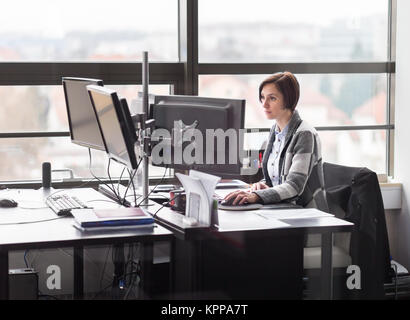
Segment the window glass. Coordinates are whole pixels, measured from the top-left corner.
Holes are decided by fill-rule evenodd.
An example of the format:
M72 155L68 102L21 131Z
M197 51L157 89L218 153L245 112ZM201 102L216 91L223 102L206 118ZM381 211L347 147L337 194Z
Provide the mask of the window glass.
M73 170L75 177L93 178L89 168L89 158L88 149L71 143L71 138L69 136L56 138L0 138L0 181L13 180L28 180L41 178L41 162L51 162L53 169L60 169L69 168ZM0 108L4 116L0 117L0 132L37 131L69 131L63 90L61 86L9 86L0 88L0 97L4 98L0 101ZM99 177L107 177L108 156L103 151L92 150L92 172ZM114 86L110 85L106 87L116 90L122 97L127 99L131 112L135 105L135 98L138 92L142 90L141 86L133 85L118 85ZM171 85L153 85L149 87L150 93L163 94L169 94ZM119 177L124 167L112 161L110 167L112 177ZM150 166L149 177L161 177L164 173L164 168ZM63 176L67 179L67 173Z
M136 0L118 0L114 2L91 0L87 1L75 0L65 1L43 0L34 1L28 0L16 0L8 3L2 10L0 37L0 61L142 61L142 51L148 51L150 61L178 61L178 0L154 0L150 1Z
M104 151L92 150L91 153L92 167L90 172L90 159L88 149L72 143L69 137L59 137L55 138L4 138L0 139L0 181L37 180L41 180L43 162L51 162L52 170L69 169L73 169L74 178L93 178L93 174L99 178L107 178L108 156ZM119 178L124 167L112 160L110 166L110 174L112 178ZM164 174L166 168L149 166L149 176L152 178L161 178ZM53 181L69 178L69 173L59 173L53 173ZM128 178L127 171L124 171L123 179ZM166 176L170 176L170 170L168 170Z
M286 1L272 0L226 0L222 1L214 0L199 0L199 62L280 62L367 61L383 61L387 60L388 26L388 0L308 0L290 0Z
M366 167L378 173L386 173L386 130L357 130L355 131L319 131L322 147L322 153L323 161L347 166L362 167Z
M69 131L63 88L62 86L0 86L0 109L4 116L0 117L0 132L27 131ZM122 97L126 98L131 111L135 108L135 102L138 92L142 91L142 86L138 85L107 85L107 87L117 91ZM148 87L150 93L161 94L170 94L170 85L152 85Z
M257 129L253 129L252 132L246 132L244 136L244 150L264 150L266 147L267 141L269 136L269 132L264 132L260 131Z
M378 173L386 173L386 130L357 130L335 131L318 131L321 142L322 150L322 155L323 161L342 165L360 167L364 166ZM246 133L244 147L247 150L254 150L265 149L269 133L267 132L253 133Z
M373 125L386 124L387 102L387 74L302 74L296 76L300 84L300 98L297 108L302 118L314 126L366 125ZM204 96L246 99L245 128L270 128L273 124L272 120L267 120L264 113L258 97L259 84L269 75L201 75L199 83L199 94Z

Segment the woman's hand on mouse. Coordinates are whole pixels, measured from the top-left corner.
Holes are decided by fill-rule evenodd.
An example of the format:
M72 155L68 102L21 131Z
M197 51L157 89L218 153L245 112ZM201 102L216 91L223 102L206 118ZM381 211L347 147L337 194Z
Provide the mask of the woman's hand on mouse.
M241 205L247 203L254 203L258 202L259 198L260 197L256 194L249 191L238 190L228 194L224 199L226 201L233 199L232 205Z

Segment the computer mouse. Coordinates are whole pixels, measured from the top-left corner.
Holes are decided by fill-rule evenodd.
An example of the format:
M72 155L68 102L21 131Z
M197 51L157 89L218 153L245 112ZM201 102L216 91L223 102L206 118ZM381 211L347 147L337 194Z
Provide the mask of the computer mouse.
M226 206L232 206L235 199L235 197L233 197L227 200L222 200L220 204Z
M3 208L10 208L17 207L18 203L15 201L11 199L3 198L4 199L0 199L0 207Z

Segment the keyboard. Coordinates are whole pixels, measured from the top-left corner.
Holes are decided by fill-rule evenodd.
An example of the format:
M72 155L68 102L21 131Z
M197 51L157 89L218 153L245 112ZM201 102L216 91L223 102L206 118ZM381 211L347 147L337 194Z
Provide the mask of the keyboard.
M50 195L46 200L46 205L50 208L59 216L63 216L70 215L72 209L78 209L89 208L76 197L65 194L59 194L57 195Z

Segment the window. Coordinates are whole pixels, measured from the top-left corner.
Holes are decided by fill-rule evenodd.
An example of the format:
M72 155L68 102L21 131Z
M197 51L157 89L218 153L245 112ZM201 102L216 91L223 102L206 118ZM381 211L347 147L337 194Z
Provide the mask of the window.
M386 130L342 130L340 131L319 131L322 147L322 156L325 162L344 164L345 166L362 167L364 166L378 173L385 173L386 155Z
M248 133L247 143L252 146L261 145L273 123L265 119L258 98L258 84L271 73L288 70L296 74L301 86L301 96L297 107L301 117L317 128L322 138L324 161L353 166L366 166L379 173L393 174L390 154L394 125L392 121L393 107L390 98L393 92L391 77L394 72L394 13L394 1L383 0L343 1L314 0L310 1L293 0L285 1L272 1L258 0L251 2L242 0L217 2L211 1L199 1L198 28L199 94L209 96L226 96L247 99L245 126L249 129L258 127L262 133ZM335 140L342 145L342 149L334 147ZM220 10L213 10L217 4Z
M141 51L149 51L151 61L178 61L178 36L177 1L161 0L144 1L126 0L120 0L113 2L103 2L96 0L84 1L78 0L64 1L42 0L37 1L23 0L18 0L8 3L3 10L0 34L0 61L142 61Z
M75 0L68 3L43 0L35 3L27 0L20 0L7 4L3 12L0 41L0 129L1 154L0 181L41 179L41 162L50 161L53 169L71 168L75 177L91 178L88 150L70 143L69 131L61 80L62 76L98 78L104 80L105 86L116 90L127 99L131 110L134 106L134 100L141 89L141 59L143 51L148 51L150 64L150 93L167 94L178 90L182 81L179 63L178 40L178 1L160 0L148 1L120 0L113 4L103 4L99 1L93 0L87 2ZM93 173L101 177L107 177L107 157L104 152L92 151ZM119 177L123 168L113 162L110 166L113 176ZM154 167L149 171L152 176L163 176L163 169Z
M31 1L19 0L6 5L0 29L0 181L39 179L41 174L41 163L49 160L54 168L70 167L77 177L90 177L88 150L70 143L61 83L62 75L103 79L106 86L113 88L126 97L130 106L141 85L141 51L148 51L150 64L150 92L162 94L174 93L247 99L245 127L250 131L258 129L260 133L248 133L245 142L249 147L262 146L272 124L260 111L257 90L260 81L270 74L286 70L294 72L301 84L301 95L298 107L301 116L317 128L322 139L324 160L347 165L366 166L380 173L393 174L392 160L394 125L394 105L391 98L394 94L395 0L309 0L257 0L253 1L237 0L156 0L152 1L118 0L115 4L115 15L112 7L95 0L84 2L77 0L65 3L48 0ZM92 151L93 174L106 176L107 158L103 152ZM149 172L154 176L161 177L165 168L156 167ZM112 164L113 175L120 176L122 168Z
M72 144L69 136L55 138L41 138L35 137L28 139L3 139L1 150L7 157L2 157L0 171L0 181L10 180L41 179L41 163L47 161L52 162L53 169L71 168L75 177L92 177L89 168L90 162L88 150L83 147ZM0 103L0 109L7 111L3 114L12 115L0 118L0 126L5 131L44 131L65 132L69 131L63 90L61 86L12 86L10 87L0 87L0 95L7 98ZM92 170L94 174L100 177L106 176L107 160L104 152L92 150ZM138 91L143 89L136 85L108 85L107 87L115 90L123 97L128 99L131 110L134 106L133 102ZM162 94L170 94L170 85L151 85L149 89L151 93ZM114 176L119 176L122 170L119 166L113 164L111 168ZM152 174L160 175L162 171L155 168ZM25 112L19 112L18 105Z
M331 1L323 0L312 0L308 1L294 0L283 1L261 0L255 0L251 2L246 0L208 0L199 2L199 62L290 62L383 61L387 60L388 0L335 0Z
M315 126L369 125L386 124L387 100L387 79L386 74L295 74L300 84L301 93L297 109L302 117ZM231 98L246 99L246 108L245 127L250 128L268 128L272 127L272 121L266 120L258 96L258 86L268 75L199 75L199 95L218 97L222 96Z
M387 93L388 82L385 74L296 74L301 88L301 94L297 108L301 117L315 127L320 127L323 131L328 127L345 126L386 125L386 116L388 108ZM386 131L380 131L362 130L364 131L324 131L320 133L324 161L355 166L366 166L377 172L385 172L386 154ZM200 75L199 80L199 94L207 96L224 96L232 98L246 98L246 105L245 128L270 129L273 123L271 120L267 120L258 98L258 85L269 75ZM248 147L262 146L268 135L266 131L259 134L255 133L247 133L245 141ZM366 152L367 148L371 149Z

